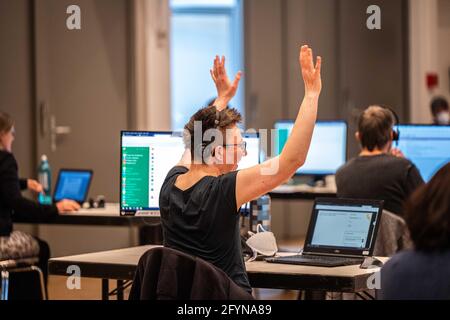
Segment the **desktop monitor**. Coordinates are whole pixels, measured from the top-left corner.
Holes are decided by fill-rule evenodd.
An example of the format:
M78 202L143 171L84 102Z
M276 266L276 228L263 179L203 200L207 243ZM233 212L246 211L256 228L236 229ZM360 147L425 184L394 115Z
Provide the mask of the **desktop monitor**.
M296 172L296 174L313 175L321 176L324 175L334 175L339 167L346 163L347 143L347 123L344 121L317 121L305 164ZM275 155L279 155L284 147L294 125L294 121L279 121L275 123L276 134L274 147Z
M238 170L242 170L259 164L260 162L260 139L258 133L244 133L243 138L246 143L246 147L247 153L245 157L242 157L239 163Z
M409 125L399 125L400 138L397 147L404 153L405 157L412 161L416 166L427 183L437 171L450 161L450 126L424 125L417 125L411 124Z
M121 214L123 215L146 214L155 215L159 214L159 193L167 173L179 162L184 152L185 148L182 137L182 133L162 132L135 132L123 131L121 134L121 190L120 194ZM247 156L243 157L239 165L238 170L259 164L259 136L256 134L244 134L243 137L247 144Z

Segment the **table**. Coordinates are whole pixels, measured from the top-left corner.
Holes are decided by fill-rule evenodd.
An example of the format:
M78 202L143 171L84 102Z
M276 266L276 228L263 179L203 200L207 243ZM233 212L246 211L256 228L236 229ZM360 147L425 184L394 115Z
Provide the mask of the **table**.
M269 194L272 199L287 200L313 200L319 197L332 198L336 198L336 190L332 188L318 187L311 187L307 185L282 185L273 190Z
M331 268L277 264L269 263L262 261L246 262L247 271L251 286L255 288L265 288L299 290L331 291L348 292L361 292L367 290L367 279L379 270L379 268L373 269L361 269L357 266L347 266ZM148 250L156 246L142 246L130 248L115 250L50 259L49 264L49 274L67 276L67 268L72 265L80 266L81 277L96 278L102 279L102 299L108 299L108 279L118 280L118 288L122 288L124 280L132 280L140 257ZM389 258L380 258L384 263ZM285 256L293 253L281 253ZM123 295L118 295L118 298L123 298Z
M82 225L105 226L154 226L160 223L160 216L120 216L120 209L119 204L108 204L104 208L90 209L82 209L76 212L60 215L45 219L29 216L13 217L13 223L39 224L60 225Z

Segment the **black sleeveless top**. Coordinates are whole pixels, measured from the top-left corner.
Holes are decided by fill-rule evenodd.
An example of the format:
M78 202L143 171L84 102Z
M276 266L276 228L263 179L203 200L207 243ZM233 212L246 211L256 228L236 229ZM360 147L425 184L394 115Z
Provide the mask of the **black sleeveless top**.
M204 177L189 189L182 191L175 186L175 182L178 176L189 171L184 167L174 167L168 174L162 186L159 199L164 242L165 246L199 257L213 264L224 271L233 281L251 294L251 289L246 272L242 253L239 224L239 217L235 193L237 172L233 172L217 177Z

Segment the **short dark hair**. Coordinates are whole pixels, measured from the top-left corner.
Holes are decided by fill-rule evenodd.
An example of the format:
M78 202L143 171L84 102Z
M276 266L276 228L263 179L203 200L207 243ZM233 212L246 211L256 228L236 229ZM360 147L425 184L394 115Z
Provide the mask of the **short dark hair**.
M207 106L211 107L214 106L215 103L217 99L217 97L213 98L212 97L209 101L208 99ZM228 106L226 107L231 109L233 107L230 105L226 105Z
M436 173L429 183L420 187L412 195L405 205L405 220L411 233L411 237L417 250L429 252L432 251L440 251L450 249L450 162Z
M449 105L447 100L445 98L441 97L437 97L433 99L431 103L431 110L434 116L436 114L441 110L447 110L449 109Z
M392 111L387 108L379 106L369 106L360 116L358 122L358 130L362 147L372 151L377 147L381 150L392 139L391 135L395 121L395 118Z
M189 148L191 152L191 160L198 159L202 159L202 163L205 163L204 154L205 146L214 147L214 141L205 141L204 138L205 132L212 129L220 129L225 138L226 130L241 122L242 118L241 114L235 108L227 108L219 112L215 106L208 106L197 111L191 118L184 128L184 141L186 148ZM195 141L195 136L194 131L196 122L201 122L202 128L202 137L201 141ZM201 143L198 145L195 143Z
M11 129L14 125L14 121L9 114L8 114L4 112L0 111L0 134L2 134L10 131Z

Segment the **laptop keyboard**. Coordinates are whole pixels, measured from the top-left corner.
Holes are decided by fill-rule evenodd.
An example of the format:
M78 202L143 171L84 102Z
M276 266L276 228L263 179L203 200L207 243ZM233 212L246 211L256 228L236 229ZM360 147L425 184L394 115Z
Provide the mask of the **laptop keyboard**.
M290 264L301 265L306 265L327 267L331 267L353 265L357 265L361 264L364 260L363 258L351 258L341 257L325 256L303 255L296 255L292 256L280 257L270 258L266 259L267 262L274 263Z

